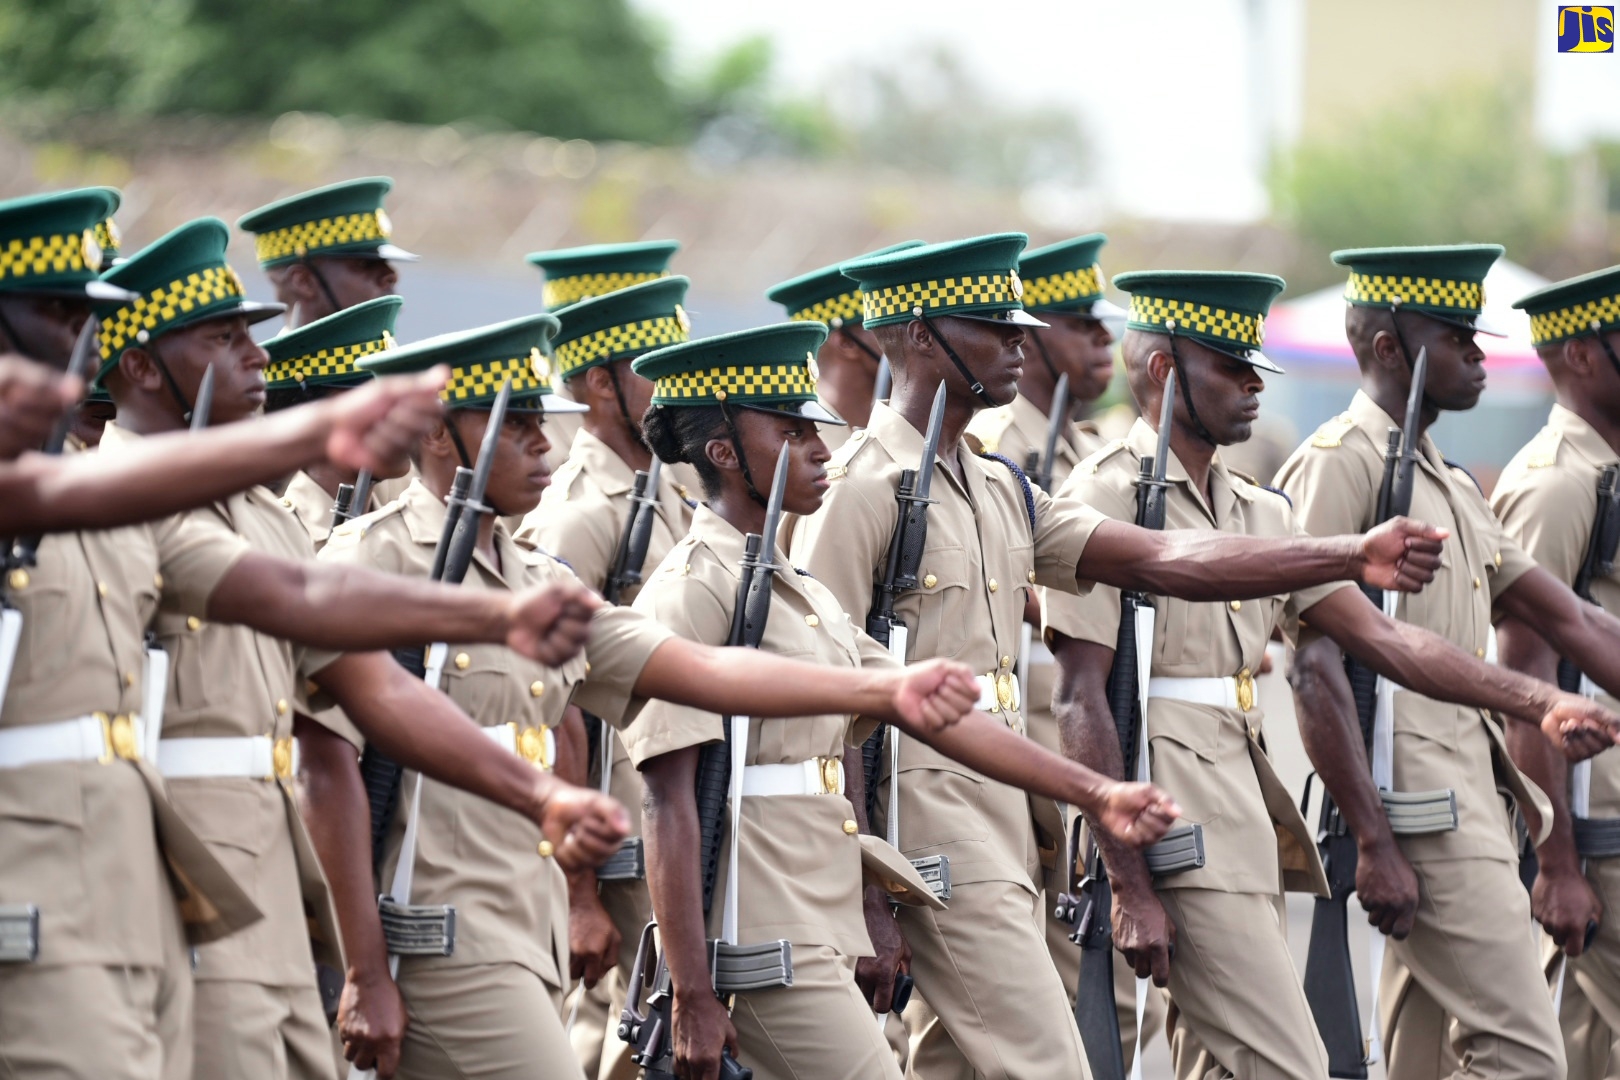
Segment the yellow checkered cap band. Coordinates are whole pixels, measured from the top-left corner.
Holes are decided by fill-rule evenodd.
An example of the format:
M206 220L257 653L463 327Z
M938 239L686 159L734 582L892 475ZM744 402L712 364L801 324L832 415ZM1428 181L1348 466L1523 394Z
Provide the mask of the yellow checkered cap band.
M383 210L324 218L262 233L255 237L256 256L262 265L290 258L297 258L331 249L370 241L381 243L391 235L391 226Z
M860 318L862 314L861 294L858 289L850 292L826 299L791 313L788 318L792 321L816 321L825 323L831 326Z
M511 379L513 397L550 392L549 361L535 349L527 356L491 361L482 361L454 368L445 388L440 393L440 399L452 405L477 403L495 397L506 380Z
M573 275L548 278L543 285L542 297L545 306L552 309L644 282L668 276L668 272L612 272Z
M581 367L593 361L646 352L657 347L685 342L690 338L678 316L670 315L606 328L557 345L554 353L558 377L566 379Z
M816 397L816 382L805 362L791 364L734 366L662 375L655 380L653 400L657 403L702 400L721 400L717 394L723 391L727 398L754 399L776 398L806 400Z
M1090 267L1024 280L1023 305L1029 309L1046 307L1095 298L1101 295L1103 278L1100 264L1095 264Z
M1558 310L1530 315L1532 344L1537 346L1620 324L1620 294L1582 303Z
M1449 309L1463 313L1476 314L1482 310L1484 299L1483 285L1475 282L1397 275L1362 274L1353 272L1349 278L1345 295L1348 301L1365 304L1388 304L1397 300L1403 304Z
M360 374L357 364L361 358L393 348L394 340L390 334L376 340L318 350L312 353L274 362L266 367L265 378L268 383L302 382L312 378L333 378Z
M164 285L117 309L100 322L100 351L104 363L122 354L125 348L138 341L140 332L154 333L204 307L223 301L242 298L245 291L236 272L226 264L193 273Z
M52 276L73 272L94 272L99 270L99 248L95 257L87 261L87 233L74 233L11 239L0 243L0 282L35 277Z
M1021 288L1015 285L1015 276L1009 273L968 275L883 287L862 293L863 315L867 322L903 315L910 315L920 306L925 313L948 313L956 309L970 309L989 305L1018 306Z
M1201 335L1248 348L1261 348L1264 335L1264 319L1260 316L1231 311L1205 304L1197 304L1138 294L1131 297L1128 326L1139 329L1168 330L1170 321L1174 321L1174 332Z

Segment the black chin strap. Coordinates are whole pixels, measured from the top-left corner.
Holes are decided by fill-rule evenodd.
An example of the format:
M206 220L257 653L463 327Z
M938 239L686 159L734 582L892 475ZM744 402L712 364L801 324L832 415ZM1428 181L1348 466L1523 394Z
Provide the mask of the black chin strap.
M1414 372L1415 362L1400 327L1398 318L1399 310L1399 302L1392 302L1389 306L1392 327L1410 373ZM1428 394L1425 386L1422 402L1424 408L1439 411L1432 401Z
M1055 385L1058 378L1058 374L1054 365L1050 358L1048 350L1038 332L1031 328L1028 332L1028 337L1034 342L1039 356Z
M1171 358L1183 402L1186 406L1193 430L1197 437L1217 449L1219 445L1197 414L1190 382L1176 346L1176 337L1173 325L1167 327Z
M331 306L333 313L344 310L343 305L339 303L329 283L312 259L308 257L300 257L300 263L307 268L318 284L325 297Z
M177 381L172 374L168 366L156 348L155 342L149 342L142 346L151 358L160 374L171 396L180 409L182 422L188 426L191 422L194 408L187 400Z
M1620 360L1601 328L1601 323L1593 327L1593 332L1618 375L1620 375Z
M998 408L1002 403L997 402L990 397L983 384L971 371L925 313L919 306L913 311L914 316L922 321L942 347L968 385L971 392L988 408Z
M729 407L722 401L719 406L737 457L748 494L752 500L764 507L768 507L768 502L759 492L753 480L746 455L743 450L739 434Z
M628 410L627 401L625 397L613 362L608 362L606 368L614 393L622 420L627 431L636 443L644 450L651 451L643 436L640 425L633 422Z
M858 336L849 330L841 320L835 328L835 332L839 333L844 339L854 345L868 356L874 364L881 364L881 355Z
M463 467L473 471L475 465L457 428L453 421L453 414L445 416L445 426L455 447ZM499 508L489 496L486 491L484 502L490 509L495 518L505 516Z

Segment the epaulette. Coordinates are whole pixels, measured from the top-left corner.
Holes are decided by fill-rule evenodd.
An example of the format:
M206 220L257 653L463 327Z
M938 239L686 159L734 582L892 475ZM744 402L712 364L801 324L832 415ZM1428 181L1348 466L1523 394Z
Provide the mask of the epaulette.
M1356 426L1356 420L1347 412L1339 415L1321 425L1310 439L1310 445L1319 448L1336 448L1340 446L1345 435Z
M553 472L551 479L551 489L559 493L560 498L565 501L570 498L572 484L583 474L583 465L576 459L568 459Z
M331 530L328 540L353 538L357 540L362 539L378 524L392 516L401 515L404 509L404 500L398 499L364 515L352 518Z
M1443 462L1452 469L1460 472L1470 480L1483 497L1484 494L1483 489L1478 480L1466 467L1454 461L1442 458Z
M847 475L849 463L860 450L871 442L865 429L856 429L844 443L834 451L826 470L829 481L841 479Z
M1117 439L1110 442L1087 457L1076 467L1076 471L1085 475L1095 474L1106 460L1128 447L1129 443L1124 439Z
M1557 452L1562 440L1562 434L1554 428L1543 428L1525 448L1525 466L1530 469L1550 467L1556 464Z
M994 453L998 451L1001 439L1013 422L1012 406L1010 404L986 411L975 418L978 422L970 426L971 433L978 438L985 453Z
M1036 530L1036 513L1032 486L1027 476L1019 466L1005 456L988 452L980 452L979 457L1001 463L1013 474L1021 488L1025 504L1026 512L1032 533Z

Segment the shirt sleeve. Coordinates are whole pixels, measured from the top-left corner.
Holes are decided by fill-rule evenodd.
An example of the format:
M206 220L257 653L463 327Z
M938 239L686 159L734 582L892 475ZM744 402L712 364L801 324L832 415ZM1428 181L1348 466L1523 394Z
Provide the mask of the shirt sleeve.
M583 583L599 591L604 590L617 550L618 533L623 523L612 517L613 505L605 500L591 499L569 499L566 490L561 498L542 498L540 506L526 518L516 537L519 541L562 560L570 565ZM580 484L582 479L576 477L574 483Z
M1573 585L1585 553L1596 508L1595 482L1559 467L1540 469L1512 476L1512 466L1494 493L1492 506L1506 537L1567 585Z
M1377 495L1373 480L1354 446L1316 447L1307 443L1292 456L1276 477L1276 486L1286 493L1292 503L1295 521L1305 534L1318 537L1364 532L1372 515ZM1355 437L1355 432L1345 436L1346 441Z
M859 627L864 624L871 605L876 570L885 563L898 512L894 491L883 482L875 469L856 475L847 475L833 480L821 507L815 514L797 520L791 536L789 554L795 566L802 567L830 591ZM856 468L866 460L863 455L853 458L850 468Z
M675 635L674 631L633 608L605 606L593 615L587 654L590 666L586 679L575 690L573 703L616 726L620 725L634 698L634 687L652 654Z
M1121 608L1120 591L1113 586L1081 584L1072 573L1065 586L1045 589L1042 606L1043 634L1058 633L1067 637L1113 648L1117 643ZM1105 479L1111 465L1105 460L1090 472L1077 469L1063 485L1054 502L1065 507L1082 506L1096 517L1085 530L1087 539L1101 521L1111 519L1124 522L1134 520L1134 504L1124 499Z
M163 607L167 610L201 617L207 614L208 600L222 579L250 549L248 542L234 531L226 520L213 507L205 507L165 519L153 526L164 584Z
M1053 498L1035 489L1035 521L1034 546L1036 579L1038 584L1072 593L1083 594L1092 588L1092 583L1079 577L1079 566L1085 547L1096 528L1106 517L1084 501L1071 497Z

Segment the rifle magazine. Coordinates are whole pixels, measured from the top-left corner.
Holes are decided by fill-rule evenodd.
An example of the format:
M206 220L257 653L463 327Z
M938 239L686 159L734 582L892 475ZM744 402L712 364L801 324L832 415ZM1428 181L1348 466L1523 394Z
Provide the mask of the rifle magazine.
M596 872L597 882L609 882L639 880L646 880L646 868L643 838L638 836L625 839L615 852Z
M1576 845L1579 855L1583 858L1605 859L1620 856L1620 818L1589 818L1576 816L1572 819Z
M736 993L793 986L792 947L789 941L779 940L747 945L735 945L712 939L709 943L714 990L723 997Z
M1458 813L1455 793L1451 788L1422 792L1381 791L1380 796L1393 833L1400 836L1422 836L1454 831L1458 828Z
M1161 840L1145 849L1144 855L1150 872L1155 878L1203 868L1207 863L1201 823L1181 824L1169 831Z
M456 909L449 905L414 905L397 902L392 897L384 896L379 899L378 911L389 954L397 956L453 956L456 934Z

